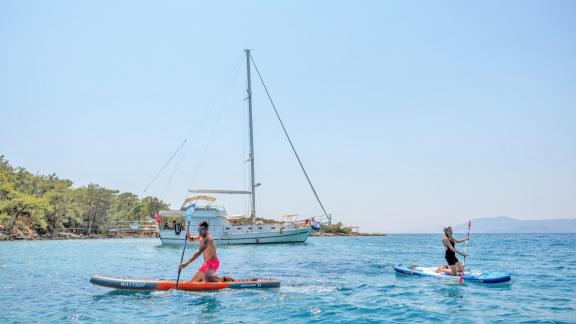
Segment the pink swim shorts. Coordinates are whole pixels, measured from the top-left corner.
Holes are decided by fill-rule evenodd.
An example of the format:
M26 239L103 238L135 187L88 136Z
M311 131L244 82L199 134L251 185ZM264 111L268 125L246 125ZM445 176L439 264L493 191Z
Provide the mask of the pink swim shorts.
M214 274L218 269L219 267L219 259L216 257L215 257L211 259L207 261L206 261L199 267L198 271L202 273L205 273L208 269L213 271Z

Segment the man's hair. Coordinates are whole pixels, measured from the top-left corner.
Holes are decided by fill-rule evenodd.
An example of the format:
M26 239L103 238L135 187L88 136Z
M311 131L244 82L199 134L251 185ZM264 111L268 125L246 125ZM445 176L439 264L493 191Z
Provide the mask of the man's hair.
M207 229L208 229L209 225L208 222L204 221L200 223L199 226L203 227Z

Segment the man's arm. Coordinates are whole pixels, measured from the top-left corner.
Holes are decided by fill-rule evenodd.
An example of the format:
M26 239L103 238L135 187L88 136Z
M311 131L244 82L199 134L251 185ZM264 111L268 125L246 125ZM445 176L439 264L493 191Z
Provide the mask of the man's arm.
M186 235L186 240L194 241L197 240L201 240L201 237L199 236L190 236L190 235L188 232Z
M200 246L197 252L195 252L191 258L187 261L180 264L179 268L183 268L190 264L191 263L198 257L201 255L202 255L203 251L207 248L208 244L208 240L206 239L204 239L200 244Z

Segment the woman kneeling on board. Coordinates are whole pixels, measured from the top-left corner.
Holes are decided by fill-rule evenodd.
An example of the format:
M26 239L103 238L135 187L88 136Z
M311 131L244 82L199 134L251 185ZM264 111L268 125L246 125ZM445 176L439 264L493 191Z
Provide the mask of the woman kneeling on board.
M204 263L199 268L197 273L191 279L192 282L217 282L236 281L232 277L226 276L221 277L214 274L219 269L219 260L216 253L216 246L213 239L208 232L209 224L205 221L200 223L197 230L199 235L191 238L188 232L185 239L193 241L197 240L201 241L199 249L189 260L182 263L178 266L179 269L183 269L201 255L203 255Z
M448 264L449 268L440 267L438 272L445 272L450 275L457 276L459 272L465 271L464 270L458 259L456 257L456 253L466 257L466 253L458 251L455 247L455 243L461 243L466 242L467 238L460 240L454 239L452 235L453 231L451 226L444 228L444 233L442 241L445 248L445 258Z

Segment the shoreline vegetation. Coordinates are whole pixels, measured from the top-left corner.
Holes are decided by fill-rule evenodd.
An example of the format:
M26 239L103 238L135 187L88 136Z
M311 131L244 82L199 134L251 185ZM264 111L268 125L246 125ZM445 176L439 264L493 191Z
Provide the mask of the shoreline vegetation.
M379 233L364 233L353 230L358 228L356 227L351 227L345 226L340 222L332 224L322 224L319 231L313 231L309 236L325 237L342 236L385 236L385 234Z
M58 178L56 174L46 175L33 174L22 167L12 167L2 154L0 157L0 240L20 240L82 238L103 237L132 235L121 231L111 232L111 224L145 224L151 221L150 216L154 213L168 208L168 204L155 197L151 196L140 198L132 193L121 193L117 190L108 189L92 183L85 186L74 188L71 180Z
M368 236L385 236L388 234L380 233L351 233L347 234L341 233L326 233L319 231L315 231L310 234L311 237L350 237L350 236L354 237L361 236L363 237Z
M108 189L92 183L85 186L74 188L71 180L58 178L56 174L46 175L33 174L24 168L11 166L4 156L0 154L0 241L27 240L50 240L149 237L153 238L157 237L156 222L151 216L159 211L168 209L169 205L156 197L150 196L141 198L132 193ZM322 224L320 230L312 232L310 236L380 236L384 234L359 233L352 227L347 227L340 223ZM264 223L275 223L278 221L262 218L257 218Z

